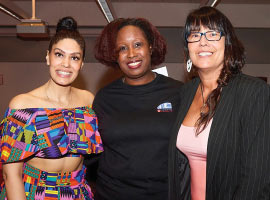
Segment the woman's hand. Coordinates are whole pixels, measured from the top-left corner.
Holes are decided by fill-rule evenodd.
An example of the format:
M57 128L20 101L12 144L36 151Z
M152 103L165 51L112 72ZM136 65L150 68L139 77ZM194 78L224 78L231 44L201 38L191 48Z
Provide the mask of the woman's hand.
M24 162L18 162L14 163L9 163L3 164L3 178L5 183L6 191L6 195L8 200L26 200L26 198L24 186L22 179L23 167Z

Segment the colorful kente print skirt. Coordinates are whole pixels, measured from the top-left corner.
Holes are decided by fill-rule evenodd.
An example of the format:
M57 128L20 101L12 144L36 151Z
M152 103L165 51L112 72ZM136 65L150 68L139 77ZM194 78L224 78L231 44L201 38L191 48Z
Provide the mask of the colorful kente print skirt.
M86 168L85 167L81 170L70 172L55 173L42 171L32 166L25 164L24 166L23 179L27 200L93 200L93 195L90 188L85 179ZM1 188L0 200L7 200L6 194L6 190L4 184L2 184Z

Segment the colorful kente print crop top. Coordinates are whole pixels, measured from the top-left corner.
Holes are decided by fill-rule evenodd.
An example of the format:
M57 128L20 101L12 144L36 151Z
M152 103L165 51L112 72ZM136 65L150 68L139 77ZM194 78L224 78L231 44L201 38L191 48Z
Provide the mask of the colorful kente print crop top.
M5 117L0 125L1 141L0 148L1 162L15 162L33 156L44 158L56 158L64 156L98 153L102 152L103 148L100 136L98 130L98 124L96 115L90 106L86 106L71 109L41 108L13 109L8 109L5 114Z

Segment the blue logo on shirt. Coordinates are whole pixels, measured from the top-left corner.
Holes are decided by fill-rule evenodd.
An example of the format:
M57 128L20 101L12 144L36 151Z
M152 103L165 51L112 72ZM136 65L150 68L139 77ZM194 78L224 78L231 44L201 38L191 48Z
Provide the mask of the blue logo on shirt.
M157 107L157 112L172 112L172 104L170 102L166 102L161 104Z

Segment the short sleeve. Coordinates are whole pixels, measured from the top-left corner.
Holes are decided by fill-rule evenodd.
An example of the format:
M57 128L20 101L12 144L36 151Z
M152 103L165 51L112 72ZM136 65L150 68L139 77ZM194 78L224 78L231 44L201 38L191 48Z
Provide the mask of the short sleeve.
M2 163L19 161L31 156L36 152L40 150L37 144L37 136L35 131L35 127L29 123L33 114L32 109L22 110L16 110L8 109L5 114L5 116L0 126L1 138L0 148L1 158Z
M103 151L103 147L98 129L98 123L96 115L90 106L82 107L68 109L32 108L14 110L10 109L7 111L5 117L0 126L1 136L0 151L1 149L1 163L10 162L14 162L28 158L32 156L43 158L57 158L73 154L80 155L86 154L99 153Z

